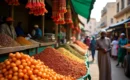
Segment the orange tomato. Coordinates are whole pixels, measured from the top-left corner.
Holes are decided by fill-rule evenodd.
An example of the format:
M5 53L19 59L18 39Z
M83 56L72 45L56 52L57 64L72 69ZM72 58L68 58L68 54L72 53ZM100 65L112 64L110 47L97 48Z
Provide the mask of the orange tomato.
M16 58L19 58L17 59L21 58L21 54L18 52L16 52Z
M21 72L18 74L21 79L24 75L25 74Z
M29 77L26 73L24 76L24 79L29 79Z
M17 76L18 76L18 72L16 72L12 75Z
M13 71L15 72L19 70L18 69L17 67L13 67Z
M14 58L13 56L12 61L16 62L17 58L15 56Z
M10 73L8 76L8 79L11 79L12 77L12 75Z
M12 74L14 72L11 70L9 70L9 74Z
M17 60L16 63L17 66L21 64L21 61L19 60Z
M8 70L5 68L4 68L2 69L2 73L4 73Z
M18 80L18 77L17 76L13 76L12 79L13 80Z
M28 75L32 75L33 73L33 72L29 70L28 73Z
M15 63L11 63L11 67L16 67L16 64Z
M6 63L4 64L9 65L10 63L10 61L8 60L4 62Z
M23 69L24 68L23 65L18 65L19 70L20 69Z
M23 69L23 73L27 73L27 70L25 69Z

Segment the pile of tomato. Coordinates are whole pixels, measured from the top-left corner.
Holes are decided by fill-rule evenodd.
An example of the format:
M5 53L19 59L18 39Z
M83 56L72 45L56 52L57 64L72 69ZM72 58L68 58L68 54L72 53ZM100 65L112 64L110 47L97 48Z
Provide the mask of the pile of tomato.
M59 74L56 73L56 72L44 65L44 63L39 60L35 60L34 58L29 56L30 55L26 55L22 53L17 52L17 53L14 54L12 53L9 54L9 58L4 61L5 62L0 63L0 80L75 80L74 78L67 76L63 76Z

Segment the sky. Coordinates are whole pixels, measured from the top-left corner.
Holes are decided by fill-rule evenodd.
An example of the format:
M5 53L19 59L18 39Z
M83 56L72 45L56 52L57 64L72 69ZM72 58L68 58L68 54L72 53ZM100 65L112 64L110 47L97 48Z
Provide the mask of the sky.
M103 8L103 6L104 8L108 1L109 2L116 2L116 0L96 0L95 4L94 5L94 9L92 11L91 18L96 18L97 21L100 21L101 15L101 11Z

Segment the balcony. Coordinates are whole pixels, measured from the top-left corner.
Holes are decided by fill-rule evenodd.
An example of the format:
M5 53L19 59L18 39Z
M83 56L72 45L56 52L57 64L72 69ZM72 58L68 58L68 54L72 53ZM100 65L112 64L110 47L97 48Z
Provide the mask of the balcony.
M114 16L116 18L117 18L128 12L129 12L130 8L130 4L125 8L123 9Z
M101 13L101 16L103 16L107 13L107 9L105 8L104 8Z
M100 28L105 28L107 26L106 22L102 22L100 25Z

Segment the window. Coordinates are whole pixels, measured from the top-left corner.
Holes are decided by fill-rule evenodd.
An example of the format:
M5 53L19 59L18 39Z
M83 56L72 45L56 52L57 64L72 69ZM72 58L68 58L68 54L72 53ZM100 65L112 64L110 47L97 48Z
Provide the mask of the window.
M113 23L113 18L111 18L111 23Z
M90 28L91 30L91 25Z
M117 4L117 12L119 12L119 1Z
M124 3L125 0L121 0L121 4L122 8L121 6L122 10L124 7L124 5L125 1Z
M128 6L130 4L130 0L128 0L127 4L128 2Z

